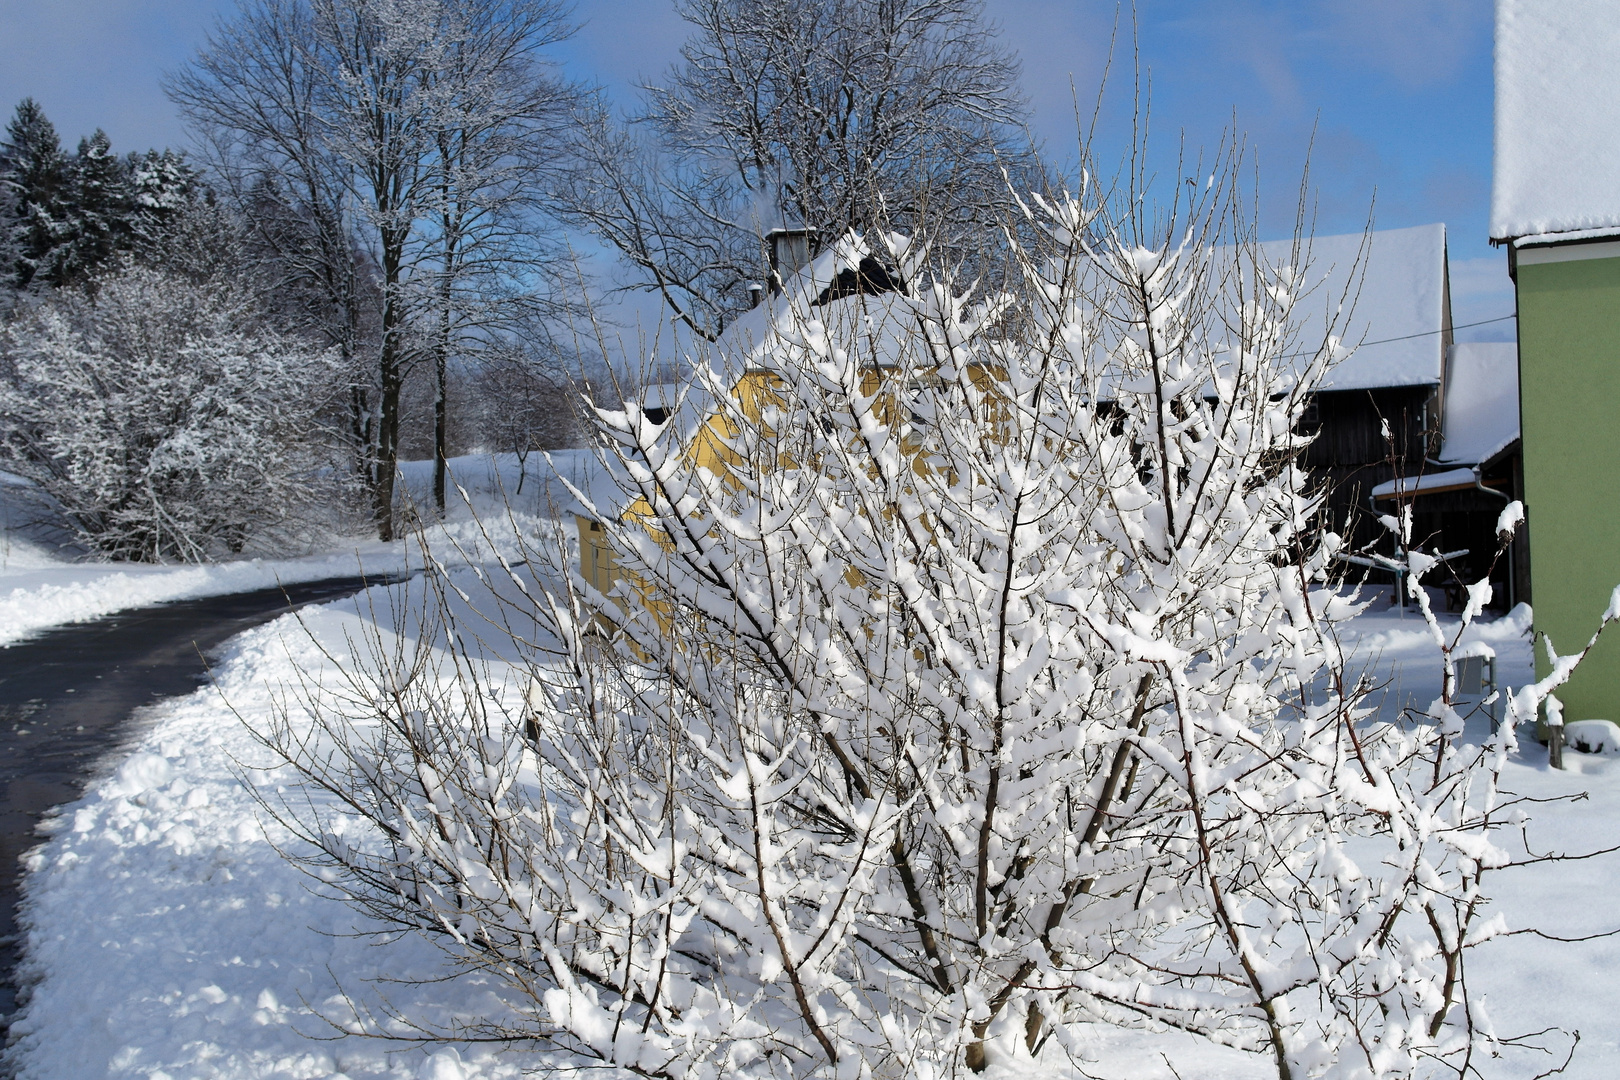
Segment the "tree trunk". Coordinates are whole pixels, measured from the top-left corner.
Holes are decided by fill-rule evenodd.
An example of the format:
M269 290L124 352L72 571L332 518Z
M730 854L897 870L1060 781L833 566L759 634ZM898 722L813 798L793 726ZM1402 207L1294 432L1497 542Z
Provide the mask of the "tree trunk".
M380 390L377 424L377 450L372 478L373 510L380 540L391 541L395 536L394 513L394 488L398 462L398 440L400 425L400 401L404 370L402 336L404 319L401 309L400 289L403 273L404 235L385 233L382 253L383 285L382 340L379 362Z
M448 326L441 326L441 340L436 351L435 364L436 386L433 496L438 515L442 519L446 513L447 431L447 380L446 371ZM448 324L447 314L443 321Z
M377 450L372 478L373 511L380 541L394 540L394 480L398 462L399 405L402 380L395 348L386 343L394 335L385 335L384 353L380 365L382 388L380 395Z
M435 362L436 389L435 402L435 430L433 494L438 514L441 519L446 515L447 403L447 364L453 328L452 304L459 257L459 242L463 222L460 203L452 189L451 180L457 145L454 133L445 133L439 137L441 230L443 248L439 300L440 305Z
M439 517L444 518L446 511L447 433L447 365L452 329L451 303L452 299L452 277L455 253L455 242L453 234L447 234L445 241L446 245L444 270L440 293L440 318L435 353L435 428L433 496Z

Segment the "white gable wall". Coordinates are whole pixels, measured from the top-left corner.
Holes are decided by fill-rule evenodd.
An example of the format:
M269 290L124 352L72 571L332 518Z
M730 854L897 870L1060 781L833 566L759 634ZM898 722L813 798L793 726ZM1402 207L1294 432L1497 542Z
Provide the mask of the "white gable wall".
M1486 462L1520 438L1517 343L1460 343L1453 347L1447 381L1441 459L1447 462L1472 465Z

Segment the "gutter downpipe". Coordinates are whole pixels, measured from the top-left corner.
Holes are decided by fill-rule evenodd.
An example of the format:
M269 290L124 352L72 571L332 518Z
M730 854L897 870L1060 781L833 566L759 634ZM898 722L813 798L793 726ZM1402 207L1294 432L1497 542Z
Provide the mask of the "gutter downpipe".
M1508 603L1510 612L1516 605L1515 585L1516 579L1516 548L1510 539L1508 547L1508 558L1509 562L1507 578L1508 588ZM1506 503L1513 502L1511 496L1497 489L1486 486L1483 482L1481 468L1477 463L1473 468L1475 487L1479 490L1500 498Z
M1398 568L1390 570L1395 578L1394 589L1399 606L1400 616L1403 620L1406 608L1405 570ZM1377 505L1377 496L1369 491L1367 498L1370 511L1376 519L1379 515ZM1404 554L1398 532L1394 539L1394 556L1398 562ZM1400 488L1399 483L1396 492L1395 505L1398 521L1400 513Z

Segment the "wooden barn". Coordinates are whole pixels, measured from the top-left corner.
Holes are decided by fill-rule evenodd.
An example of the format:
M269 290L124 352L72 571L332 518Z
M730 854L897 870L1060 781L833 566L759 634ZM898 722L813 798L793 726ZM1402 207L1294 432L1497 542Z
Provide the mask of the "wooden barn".
M1314 343L1336 318L1334 330L1352 354L1331 369L1321 383L1303 427L1316 437L1304 460L1330 489L1323 524L1364 544L1377 535L1368 518L1372 489L1398 475L1418 476L1428 458L1439 452L1439 428L1446 353L1452 342L1445 226L1438 225L1314 238L1306 277L1312 291L1304 302L1302 348ZM1279 244L1267 253L1279 261L1288 255L1286 246Z
M1352 547L1391 556L1395 545L1376 518L1409 499L1414 513L1414 541L1447 552L1468 551L1448 561L1450 590L1487 572L1494 549L1494 524L1507 499L1517 498L1517 383L1511 345L1455 345L1453 340L1445 225L1434 225L1314 238L1306 278L1313 288L1304 306L1303 341L1308 342L1337 315L1339 336L1351 354L1327 372L1302 428L1316 436L1304 459L1328 490L1322 524L1349 538ZM1527 599L1527 581L1505 561L1497 569L1496 605ZM1279 243L1272 257L1285 258L1288 249ZM1346 563L1346 573L1359 574L1366 568ZM1372 573L1372 581L1391 581L1388 574Z
M1529 561L1524 556L1522 538L1498 558L1495 530L1500 513L1509 501L1523 498L1516 343L1458 343L1449 350L1443 388L1440 449L1436 459L1425 461L1423 471L1381 483L1372 492L1375 506L1383 512L1400 505L1411 506L1414 539L1428 549L1464 553L1447 560L1453 572L1447 585L1453 605L1458 601L1457 586L1490 574L1493 582L1493 603L1504 608L1529 599Z

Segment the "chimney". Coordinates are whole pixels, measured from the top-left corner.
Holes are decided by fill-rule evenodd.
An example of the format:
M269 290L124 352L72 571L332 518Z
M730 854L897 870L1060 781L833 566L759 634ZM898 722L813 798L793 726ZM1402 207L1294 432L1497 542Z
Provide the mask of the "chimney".
M815 253L816 230L808 228L782 228L769 231L765 238L769 245L773 292L779 291L783 284L808 266Z
M758 306L761 301L764 291L764 286L758 282L749 282L747 285L747 290L750 300L749 308L751 309Z

